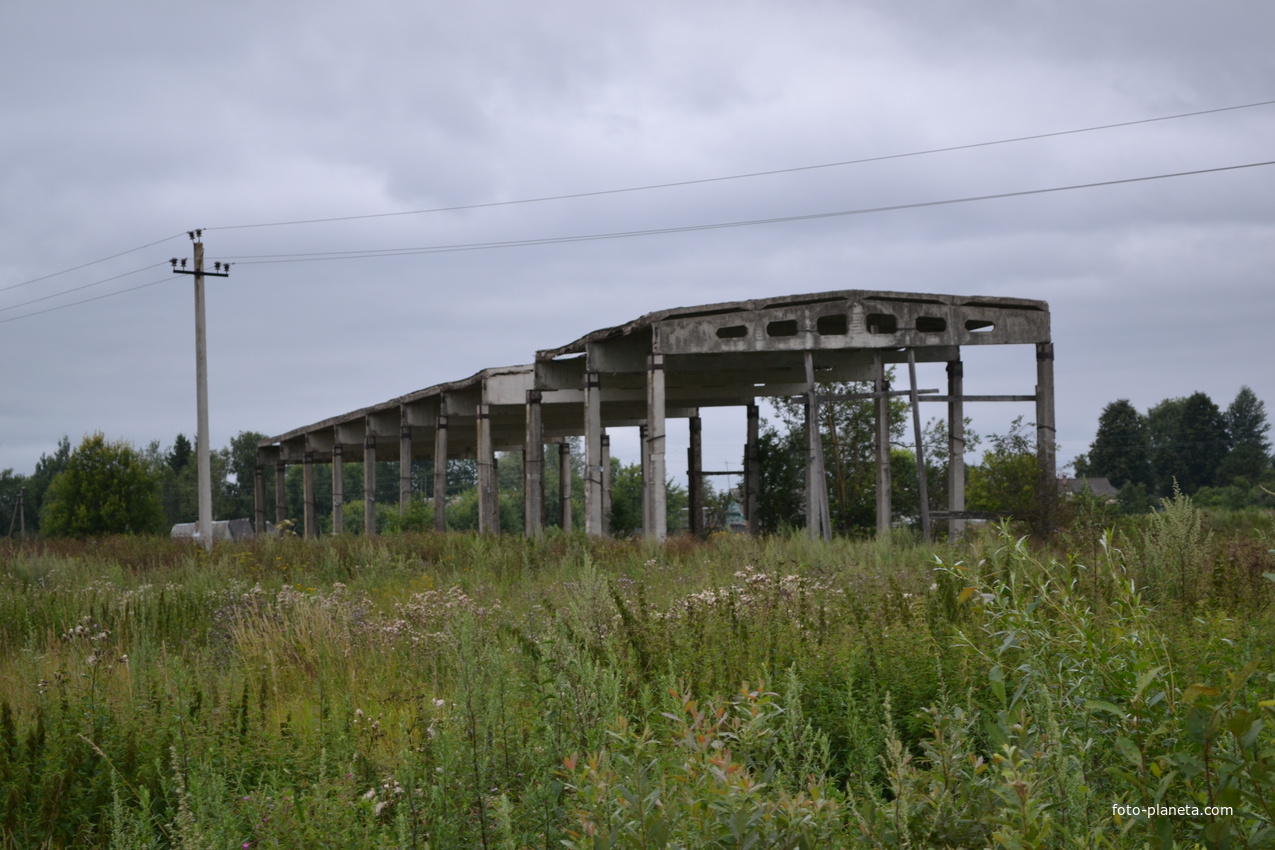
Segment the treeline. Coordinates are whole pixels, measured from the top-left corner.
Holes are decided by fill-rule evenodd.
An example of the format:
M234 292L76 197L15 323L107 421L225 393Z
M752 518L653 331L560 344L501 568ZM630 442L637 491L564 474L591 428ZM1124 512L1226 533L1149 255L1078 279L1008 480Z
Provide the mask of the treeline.
M1128 399L1120 399L1107 405L1100 416L1096 437L1089 451L1072 461L1078 477L1106 477L1120 492L1120 504L1130 512L1145 510L1162 498L1172 497L1175 488L1193 497L1196 504L1234 509L1256 506L1275 507L1275 468L1266 434L1269 429L1264 403L1245 385L1224 411L1202 391L1183 398L1167 398L1141 414Z
M1224 412L1204 392L1165 400L1141 414L1127 399L1113 402L1103 410L1091 450L1072 461L1077 477L1106 477L1119 491L1119 506L1128 513L1146 512L1179 489L1203 506L1237 509L1253 506L1275 507L1275 475L1264 403L1244 386ZM42 455L31 476L0 471L0 531L18 532L18 491L25 490L24 517L27 534L86 536L107 533L165 533L175 524L197 520L196 462L193 442L180 433L166 449L157 439L141 450L92 434L75 451L64 436L53 455ZM875 528L876 453L874 404L868 399L821 404L820 425L832 525L839 534L866 534ZM1030 521L1037 505L1036 429L1019 417L1006 433L982 438L965 423L966 451L986 445L980 461L967 467L966 504L969 510L1008 513ZM758 530L770 534L805 525L805 429L802 403L779 398L761 431ZM214 518L253 518L256 451L263 434L245 430L211 454ZM375 497L378 528L388 532L433 529L433 462L426 460L411 463L411 498L407 510L400 510L400 469L397 461L378 462ZM897 522L909 522L919 515L918 463L905 400L891 401L890 461L893 512ZM455 531L478 528L477 462L463 459L447 462L447 526ZM641 531L641 466L612 460L611 533L623 536ZM501 531L519 534L524 526L522 454L516 451L498 456ZM930 506L947 505L949 447L946 423L935 418L922 435ZM364 476L362 463L344 463L344 525L348 532L361 533L364 519ZM706 528L724 528L732 504L743 502L742 485L716 492L706 480ZM552 455L545 465L546 526L561 526L559 466ZM332 532L332 483L330 473L314 477L318 533ZM583 469L579 440L571 450L572 527L583 526ZM669 481L668 531L684 530L689 524L686 489ZM301 466L290 465L285 478L287 516L299 521L304 505ZM265 477L267 518L275 520L275 477L271 469ZM870 388L859 383L826 385L831 393L847 396Z
M104 533L167 533L172 525L198 519L197 466L194 442L180 433L166 449L157 439L140 449L124 441L106 439L102 434L87 435L75 449L64 435L52 454L42 454L32 475L15 474L11 469L0 471L0 527L16 535L23 525L28 535L63 536L85 536ZM257 443L264 435L245 430L234 437L228 446L210 451L214 516L218 518L251 517L253 508L253 475Z
M73 450L68 437L62 437L54 454L42 454L32 475L14 474L11 469L0 472L0 534L85 537L112 533L167 534L173 525L198 520L197 465L193 442L181 433L166 449L157 439L142 449L94 433ZM433 529L434 467L431 459L411 462L411 497L406 510L400 510L400 462L388 461L377 463L375 503L379 531L423 531ZM228 446L210 452L214 519L255 518L254 485L257 445L264 435L246 430L233 437ZM477 462L471 459L448 460L446 493L448 529L473 530L478 528ZM612 458L612 494L610 520L612 533L623 536L640 530L642 518L641 464L624 464ZM521 453L502 453L498 458L501 531L519 534L524 527L524 485ZM363 463L349 461L343 465L343 515L346 532L363 532L365 496ZM562 526L560 468L555 459L545 465L546 526ZM573 528L583 528L583 458L578 439L572 447L570 498ZM331 474L315 475L315 502L318 534L332 532L333 491ZM286 516L298 524L304 510L303 471L300 465L289 465L284 479ZM669 481L669 531L687 527L686 489ZM272 468L264 478L266 514L270 522L276 521L275 475Z

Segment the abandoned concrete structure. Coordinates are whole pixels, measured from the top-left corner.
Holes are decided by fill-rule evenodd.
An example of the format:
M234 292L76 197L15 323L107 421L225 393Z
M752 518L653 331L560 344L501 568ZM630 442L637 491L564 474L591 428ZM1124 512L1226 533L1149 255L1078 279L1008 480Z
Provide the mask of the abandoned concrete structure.
M947 510L930 511L921 462L922 528L927 535L931 521L944 518L958 534L965 520L964 405L971 402L1034 402L1041 483L1055 481L1053 355L1048 304L1034 300L849 290L672 309L651 313L622 326L595 331L561 347L537 351L534 364L484 370L464 380L440 384L261 441L256 472L256 528L266 525L265 473L275 470L276 522L286 519L285 476L287 464L303 465L304 535L317 534L314 491L315 464L329 464L333 483L333 530L342 531L342 463L364 460L366 532L375 533L376 460L400 460L400 506L410 498L410 460L433 458L436 493L444 492L447 458L477 458L480 532L499 531L496 451L523 451L526 535L541 533L545 511L545 446L556 443L563 471L562 526L571 528L568 436L583 436L585 532L606 534L610 492L608 427L638 426L642 429L643 515L647 536L662 540L667 525L665 432L670 419L689 419L688 472L691 530L697 531L702 485L700 408L720 406L744 406L747 418L743 511L754 529L758 494L758 398L799 396L805 401L807 428L806 525L811 536L831 536L821 442L817 430L819 404L848 397L819 394L821 382L870 382L873 390L850 397L876 400L877 531L888 532L891 521L889 446L891 396L909 398L915 433L920 431L920 402L946 403L951 445ZM1034 345L1038 378L1032 395L973 396L963 393L962 345ZM917 362L947 363L947 392L917 389ZM909 388L892 390L887 379L887 366L908 364ZM1039 488L1042 516L1049 517L1057 489L1053 483ZM445 529L446 499L434 499L435 527Z

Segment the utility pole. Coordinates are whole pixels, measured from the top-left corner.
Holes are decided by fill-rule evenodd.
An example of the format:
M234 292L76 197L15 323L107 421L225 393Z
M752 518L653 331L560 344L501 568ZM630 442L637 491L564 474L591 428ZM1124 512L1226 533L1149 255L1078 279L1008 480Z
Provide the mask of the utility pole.
M193 243L194 270L186 270L186 258L170 260L174 273L194 275L195 299L197 389L197 462L198 484L198 535L206 550L211 550L213 541L208 402L207 397L207 370L204 276L229 277L229 263L215 262L215 271L206 272L203 267L204 254L202 240L202 228L187 232Z
M16 521L20 523L20 537L25 538L24 496L25 494L25 488L20 486L13 514L11 516L11 520L7 536L12 536L13 531L13 527Z

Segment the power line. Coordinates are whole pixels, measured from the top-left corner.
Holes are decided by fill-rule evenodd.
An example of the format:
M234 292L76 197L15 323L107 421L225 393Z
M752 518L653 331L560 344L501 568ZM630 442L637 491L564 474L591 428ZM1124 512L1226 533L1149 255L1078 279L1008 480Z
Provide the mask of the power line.
M112 297L167 282L171 280L168 276L151 282L73 302L1 320L0 324L12 322L42 314L52 312L87 303Z
M1236 165L1036 189L864 208L787 216L639 230L475 243L464 243L404 248L376 249L288 254L246 255L230 258L237 262L247 264L264 264L381 257L498 249L662 235L814 220L936 207L1122 185L1275 165L1274 160Z
M632 231L506 241L378 250L279 255L252 255L230 259L247 264L261 264L346 259L364 259L385 256L398 256L521 247L691 232L812 220L924 208L1063 192L1246 169L1275 165L1273 160L1260 162L1063 186L877 207L790 216ZM122 294L162 283L165 279L2 320L2 324Z
M206 228L212 230L250 229L373 219L481 209L585 198L689 186L841 167L989 147L1147 124L1253 108L1275 104L1275 99L1257 102L1142 119L972 143L826 163L637 186L530 198L404 211L234 225Z
M46 280L133 253L164 243L185 234L179 233L105 257L59 271L21 282L0 287L0 292L18 288Z
M12 310L96 286L160 266L165 263L156 263L127 272L48 295L0 308L0 313Z

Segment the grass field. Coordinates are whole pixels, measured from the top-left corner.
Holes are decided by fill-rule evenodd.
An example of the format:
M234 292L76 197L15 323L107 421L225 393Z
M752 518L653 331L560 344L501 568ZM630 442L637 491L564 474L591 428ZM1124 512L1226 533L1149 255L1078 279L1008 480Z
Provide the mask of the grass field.
M1083 522L1046 547L991 528L958 547L728 536L650 544L556 536L537 541L456 534L268 541L203 550L159 539L0 544L0 847L768 848L773 847L1258 847L1275 843L1275 561L1270 514L1207 517L1185 500L1112 535Z

